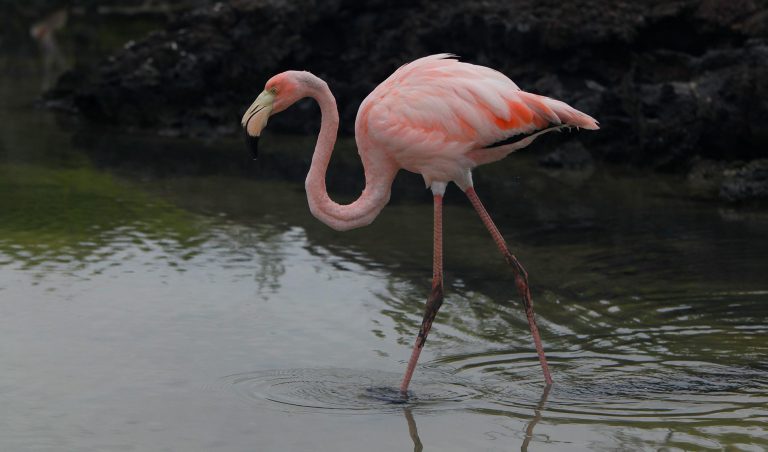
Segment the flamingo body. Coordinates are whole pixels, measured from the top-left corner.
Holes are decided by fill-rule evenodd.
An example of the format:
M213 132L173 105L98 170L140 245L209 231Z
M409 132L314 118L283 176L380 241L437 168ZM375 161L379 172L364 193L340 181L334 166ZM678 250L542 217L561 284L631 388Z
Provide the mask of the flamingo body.
M443 300L442 233L442 200L447 184L453 181L464 191L514 274L515 283L522 300L546 383L552 381L535 319L527 272L513 254L474 190L471 174L472 168L502 159L510 153L526 146L542 134L566 127L598 129L598 124L593 118L560 101L523 91L507 77L495 70L458 61L447 53L421 58L401 67L375 89L361 104L355 123L356 139L365 174L366 185L359 198L350 204L341 205L331 200L326 190L325 177L337 135L339 117L335 100L327 84L309 72L287 71L272 77L242 119L248 142L255 157L258 140L270 116L284 110L303 97L311 97L319 103L322 117L321 126L305 185L309 207L313 215L332 228L343 231L371 224L389 200L392 182L400 168L421 174L433 193L434 203L433 283L426 305L424 315L400 389L405 396L422 349Z
M356 119L356 136L360 145L370 145L372 151L385 153L402 168L422 175L428 187L434 182L456 182L463 190L472 185L470 171L476 166L500 160L515 150L530 144L533 139L494 147L489 146L513 137L532 133L539 130L551 131L563 126L571 126L592 129L599 128L594 119L562 102L546 97L521 91L517 85L500 72L489 68L458 61L446 53L421 58L401 67L375 89L362 103Z

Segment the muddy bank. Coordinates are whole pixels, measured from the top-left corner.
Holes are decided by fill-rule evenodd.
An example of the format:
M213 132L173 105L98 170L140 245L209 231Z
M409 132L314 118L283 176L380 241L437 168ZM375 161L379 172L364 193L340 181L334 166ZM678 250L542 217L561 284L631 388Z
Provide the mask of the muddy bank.
M618 2L597 0L568 2L491 0L483 3L378 1L299 1L230 0L176 14L167 27L131 42L97 65L66 73L47 97L50 105L76 111L90 120L152 130L171 135L236 134L239 117L270 75L285 69L307 69L328 81L339 101L343 132L351 133L357 108L365 95L402 63L433 52L453 52L467 61L498 68L524 89L562 99L600 119L602 131L542 139L536 146L554 149L564 141L579 141L580 158L685 173L703 159L737 165L768 156L768 54L768 5L752 1L678 1ZM309 102L271 120L271 130L314 133L318 123L317 109ZM563 153L550 156L547 164L558 165Z

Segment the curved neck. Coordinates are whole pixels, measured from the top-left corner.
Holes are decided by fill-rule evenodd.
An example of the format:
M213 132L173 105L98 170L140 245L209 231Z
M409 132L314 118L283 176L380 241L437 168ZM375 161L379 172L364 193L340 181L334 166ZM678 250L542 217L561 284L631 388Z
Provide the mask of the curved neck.
M338 230L348 230L370 224L389 201L392 182L397 171L393 164L386 159L368 152L364 145L360 146L365 140L358 140L359 149L364 169L366 184L362 193L357 200L347 205L341 205L330 199L327 192L325 180L328 167L336 140L339 122L339 117L335 100L326 83L318 78L308 95L316 100L320 106L322 118L321 126L310 168L305 184L310 211L317 218L332 228Z

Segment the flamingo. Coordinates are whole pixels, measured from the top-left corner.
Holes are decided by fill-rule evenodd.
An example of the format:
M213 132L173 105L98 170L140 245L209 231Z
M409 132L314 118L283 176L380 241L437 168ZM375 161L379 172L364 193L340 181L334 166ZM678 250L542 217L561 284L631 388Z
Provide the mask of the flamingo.
M427 300L423 317L400 388L400 393L407 397L408 388L421 352L444 297L443 276L442 203L447 184L453 182L464 192L514 274L516 287L521 297L546 384L551 386L552 380L535 319L527 272L510 249L474 189L471 172L475 167L497 161L530 144L541 134L572 127L594 130L599 128L596 120L561 101L523 91L505 75L490 68L459 61L454 54L438 54L421 58L402 66L369 94L361 104L355 120L355 139L364 169L365 187L358 199L347 205L341 205L330 199L326 189L326 173L337 136L339 117L335 99L326 82L307 71L285 71L268 79L263 91L246 111L241 121L251 153L256 158L259 138L270 116L282 111L304 97L313 98L319 105L322 117L319 134L305 184L310 212L318 219L335 230L344 231L370 224L389 201L392 183L400 168L420 174L433 195L434 225L432 288Z

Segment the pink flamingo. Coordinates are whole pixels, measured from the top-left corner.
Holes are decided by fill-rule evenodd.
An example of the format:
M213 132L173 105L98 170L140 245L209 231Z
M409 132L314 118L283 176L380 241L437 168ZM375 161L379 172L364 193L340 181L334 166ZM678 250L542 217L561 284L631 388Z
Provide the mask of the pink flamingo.
M270 115L281 112L300 99L307 97L315 99L321 108L322 123L305 185L311 214L332 228L341 231L369 225L389 201L392 182L400 168L421 174L434 197L434 231L433 280L424 315L400 389L405 396L427 336L443 300L442 201L447 184L452 181L464 191L507 262L512 268L547 385L552 381L534 316L533 305L526 271L513 254L474 190L471 173L474 167L500 160L512 152L528 145L543 133L569 127L598 130L598 123L591 117L560 101L523 91L502 73L486 67L460 62L451 54L439 54L421 58L401 67L369 94L360 106L355 123L356 140L366 179L365 189L357 200L347 205L339 205L329 198L325 183L326 172L337 136L339 118L335 99L326 83L309 72L289 71L273 76L242 118L248 144L255 159L259 137Z

